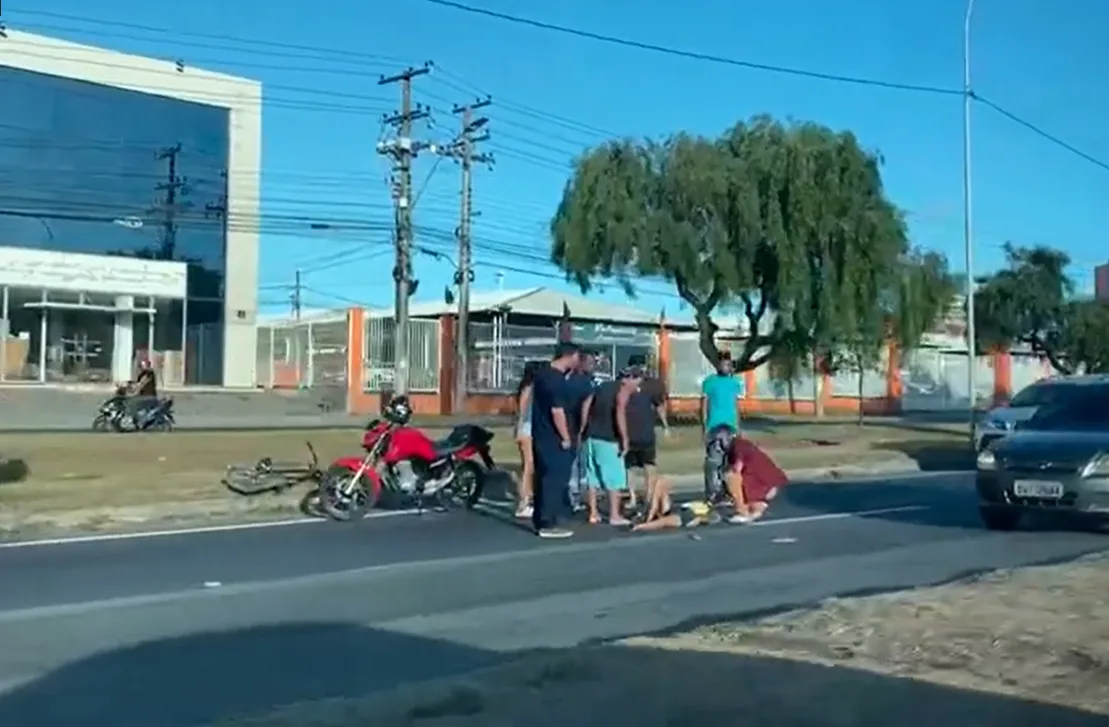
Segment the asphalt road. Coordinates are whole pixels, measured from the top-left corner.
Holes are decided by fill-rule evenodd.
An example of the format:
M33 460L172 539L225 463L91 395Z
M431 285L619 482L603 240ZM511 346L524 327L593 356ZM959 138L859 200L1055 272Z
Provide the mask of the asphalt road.
M0 724L33 727L108 724L118 727L188 727L224 715L255 712L287 702L355 694L490 664L512 651L568 646L590 640L673 628L689 621L788 607L840 594L930 584L980 570L1065 559L1106 547L1105 536L1050 528L1008 534L990 533L979 528L968 475L940 474L824 485L791 484L769 520L754 526L726 526L647 537L594 528L569 541L543 542L504 519L462 513L384 518L349 524L326 523L0 549Z

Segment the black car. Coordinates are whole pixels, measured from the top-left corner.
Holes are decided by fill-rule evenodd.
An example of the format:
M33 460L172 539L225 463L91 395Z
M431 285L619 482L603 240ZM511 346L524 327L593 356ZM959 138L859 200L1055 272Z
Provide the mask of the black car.
M976 481L980 512L984 523L989 529L1008 530L1016 528L1027 513L1052 512L1088 518L1109 518L1109 378L1085 377L1084 384L1067 388L1067 395L1040 409L1029 419L1018 424L1013 434L989 445L978 455Z

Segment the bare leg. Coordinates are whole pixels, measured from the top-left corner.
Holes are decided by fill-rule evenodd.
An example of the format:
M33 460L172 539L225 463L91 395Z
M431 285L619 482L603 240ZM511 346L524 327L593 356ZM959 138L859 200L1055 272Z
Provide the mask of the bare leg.
M516 481L517 491L517 509L516 513L518 517L531 517L530 506L533 494L534 464L532 454L532 443L530 437L521 437L517 439L521 462L521 471Z
M632 529L633 532L648 532L669 529L676 529L682 527L681 517L677 513L634 525Z
M598 509L598 500L596 487L587 487L585 493L586 494L587 520L589 524L599 524L601 520Z
M608 493L609 517L609 524L615 526L624 526L631 523L622 515L622 509L623 493L618 490L610 490Z
M664 485L661 477L658 472L656 465L648 465L644 467L644 474L646 485L647 501L653 503L657 500L660 506L660 512L669 512L672 508L672 504L670 494L671 489L668 484Z

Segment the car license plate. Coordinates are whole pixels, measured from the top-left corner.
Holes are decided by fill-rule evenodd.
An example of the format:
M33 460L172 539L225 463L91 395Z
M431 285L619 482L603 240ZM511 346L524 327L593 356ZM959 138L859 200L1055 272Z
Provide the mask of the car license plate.
M1037 480L1016 480L1014 483L1014 494L1019 497L1026 497L1050 499L1060 499L1064 494L1064 488L1061 482Z

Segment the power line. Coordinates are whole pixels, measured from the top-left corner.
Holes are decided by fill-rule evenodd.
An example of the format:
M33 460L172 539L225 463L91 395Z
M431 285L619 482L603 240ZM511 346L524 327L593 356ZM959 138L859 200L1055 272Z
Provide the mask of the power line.
M472 14L489 17L508 22L606 43L716 64L774 73L841 83L947 96L963 96L963 91L959 89L885 81L768 64L691 51L544 22L529 18L494 11L448 0L423 0L426 2Z
M1067 142L1058 136L1046 130L1034 123L1017 115L989 99L972 93L973 99L992 109L1006 118L1061 148L1109 172L1109 163L1097 158Z

